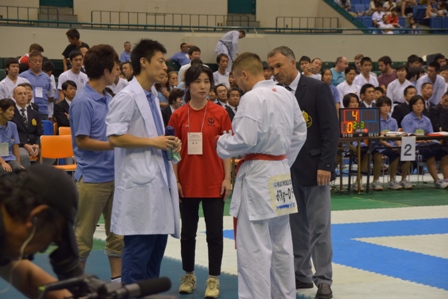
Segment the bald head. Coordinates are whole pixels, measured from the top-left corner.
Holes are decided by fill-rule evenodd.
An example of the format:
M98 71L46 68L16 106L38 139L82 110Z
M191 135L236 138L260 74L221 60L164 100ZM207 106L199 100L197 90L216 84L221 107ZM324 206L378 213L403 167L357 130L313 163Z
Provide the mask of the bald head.
M338 57L336 60L335 66L334 68L337 72L341 72L345 71L345 70L348 66L348 59L345 57Z

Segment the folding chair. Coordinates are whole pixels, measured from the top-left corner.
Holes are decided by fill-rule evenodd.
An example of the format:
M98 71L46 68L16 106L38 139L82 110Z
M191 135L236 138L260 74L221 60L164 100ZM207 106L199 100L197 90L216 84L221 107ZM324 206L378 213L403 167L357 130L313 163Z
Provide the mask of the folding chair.
M59 127L59 135L71 135L71 128L69 127Z
M41 165L44 158L55 159L73 158L74 154L73 152L71 135L58 135L54 136L42 135L40 141L41 141L40 146L41 149L40 162ZM67 171L76 171L76 165L74 162L73 164L63 165L53 165L57 168Z

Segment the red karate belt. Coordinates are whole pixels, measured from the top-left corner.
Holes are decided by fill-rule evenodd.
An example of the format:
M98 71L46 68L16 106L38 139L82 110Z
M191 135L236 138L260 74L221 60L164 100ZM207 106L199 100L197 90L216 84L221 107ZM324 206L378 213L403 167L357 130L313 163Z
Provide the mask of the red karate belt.
M284 160L286 159L286 155L282 155L274 156L276 155L262 154L255 153L251 154L246 154L238 163L236 167L236 174L237 174L240 167L245 161L257 160L272 161L279 161ZM235 216L233 219L234 233L235 244L235 248L236 250L236 245L237 225L237 219Z

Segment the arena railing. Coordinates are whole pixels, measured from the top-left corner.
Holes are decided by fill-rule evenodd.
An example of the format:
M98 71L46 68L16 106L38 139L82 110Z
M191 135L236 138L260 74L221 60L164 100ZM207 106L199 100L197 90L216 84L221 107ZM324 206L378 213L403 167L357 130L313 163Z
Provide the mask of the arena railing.
M50 16L55 16L51 20L55 18L57 22L59 19L59 11L57 8L45 7L30 7L12 6L0 5L0 19L7 20L11 19L11 20L15 19L30 20L38 20L43 17L39 16L42 15L47 16L47 20L50 20Z
M283 33L292 32L298 28L310 28L310 30L313 30L313 33L338 33L339 27L339 18L335 17L308 17L286 16L277 16L276 19L275 26L279 32L285 32ZM324 28L332 28L331 32ZM321 32L316 29L322 28Z

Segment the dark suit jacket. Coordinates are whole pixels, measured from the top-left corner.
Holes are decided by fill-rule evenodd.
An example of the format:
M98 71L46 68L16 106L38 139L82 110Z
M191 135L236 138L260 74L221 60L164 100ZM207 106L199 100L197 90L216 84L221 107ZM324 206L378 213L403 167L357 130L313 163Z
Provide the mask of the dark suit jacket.
M171 107L169 104L168 106L164 107L161 111L163 119L163 120L165 127L168 126L169 121L172 114Z
M54 116L55 120L58 125L58 127L69 127L70 125L69 120L65 113L69 114L69 104L64 100L61 101L54 105Z
M444 131L448 131L448 109L443 107L440 103L436 105L433 105L429 110L428 117L430 118L433 128L434 132L439 132L441 127L443 132Z
M429 112L432 107L437 106L431 102L429 102L429 109L426 108L426 104L424 109L422 113L422 114L429 118L429 116L430 112Z
M364 102L361 102L359 106L361 108L366 108L366 104L365 106ZM372 108L375 108L376 107L376 103L372 103Z
M22 147L26 144L40 144L40 137L43 132L43 126L41 121L39 117L39 113L36 111L28 107L27 110L27 118L28 126L26 127L23 121L22 116L19 110L15 106L15 111L14 116L12 121L17 125L18 135L19 133L20 145L18 146Z
M302 186L313 186L317 185L317 171L320 170L330 171L332 179L335 179L334 167L334 163L337 151L339 135L339 125L333 98L329 86L324 82L308 77L301 75L295 95L298 101L300 108L304 114L304 117L307 124L307 139L291 169L293 178Z
M39 109L38 105L34 103L30 103L31 107L31 109L37 112L39 111Z
M229 115L231 121L233 121L233 119L235 115L235 113L231 107L227 106L225 108Z
M411 109L408 103L402 103L396 106L395 106L393 111L392 116L397 122L399 128L402 128L401 123L404 117L411 112Z

